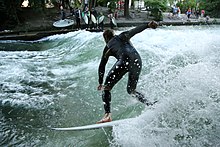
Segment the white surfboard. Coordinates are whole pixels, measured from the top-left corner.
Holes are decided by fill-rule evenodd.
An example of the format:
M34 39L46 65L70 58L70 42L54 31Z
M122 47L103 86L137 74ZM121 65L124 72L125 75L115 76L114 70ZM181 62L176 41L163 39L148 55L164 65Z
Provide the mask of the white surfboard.
M117 26L117 23L114 17L112 17L112 21L115 26Z
M66 27L70 26L74 24L74 20L69 19L65 19L63 20L59 20L53 23L53 26L56 27L62 27L60 28L65 27Z
M103 15L99 17L98 20L98 24L102 22L103 21L105 16Z
M97 21L94 15L92 13L91 15L91 19L93 23L97 23Z
M134 119L135 118L131 118L127 119L118 120L110 122L109 122L97 124L88 125L75 127L59 128L51 128L52 130L63 131L78 131L87 130L96 129L108 127L112 127L120 124L126 123Z
M86 13L83 18L86 24L88 24L88 17Z

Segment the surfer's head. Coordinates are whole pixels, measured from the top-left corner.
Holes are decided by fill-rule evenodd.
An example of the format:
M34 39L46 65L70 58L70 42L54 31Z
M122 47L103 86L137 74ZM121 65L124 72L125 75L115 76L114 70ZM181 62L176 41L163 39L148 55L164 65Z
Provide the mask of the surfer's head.
M105 40L106 44L107 43L114 37L114 33L113 30L109 29L108 29L104 31L103 36Z

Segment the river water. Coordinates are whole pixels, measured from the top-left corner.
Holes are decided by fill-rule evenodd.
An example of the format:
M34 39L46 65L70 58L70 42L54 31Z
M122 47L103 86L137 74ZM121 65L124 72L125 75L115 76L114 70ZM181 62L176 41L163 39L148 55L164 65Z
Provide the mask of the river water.
M220 26L177 26L161 27L155 30L148 29L134 36L131 40L143 59L143 68L137 88L151 101L158 100L158 103L150 107L145 106L126 93L127 75L112 89L112 111L114 120L135 117L133 120L111 128L84 131L68 132L50 130L51 127L68 127L85 125L94 123L102 117L104 112L101 97L101 92L97 91L98 81L97 71L103 49L105 44L101 33L93 33L82 30L65 34L50 36L34 42L14 41L0 41L0 137L0 146L34 146L57 147L65 146L84 147L105 147L109 146L114 147L118 146L129 147L148 147L205 146L220 146L220 48ZM107 66L107 72L115 62L115 58L111 58ZM124 30L117 30L116 34L120 33Z

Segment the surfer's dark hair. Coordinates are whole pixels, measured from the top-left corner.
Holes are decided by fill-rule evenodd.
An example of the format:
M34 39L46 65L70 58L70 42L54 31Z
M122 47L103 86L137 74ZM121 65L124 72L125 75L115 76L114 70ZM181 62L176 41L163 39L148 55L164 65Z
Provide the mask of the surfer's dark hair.
M114 34L113 30L109 29L108 29L104 31L103 36L105 40L106 43L108 43L110 39L111 40L114 36Z

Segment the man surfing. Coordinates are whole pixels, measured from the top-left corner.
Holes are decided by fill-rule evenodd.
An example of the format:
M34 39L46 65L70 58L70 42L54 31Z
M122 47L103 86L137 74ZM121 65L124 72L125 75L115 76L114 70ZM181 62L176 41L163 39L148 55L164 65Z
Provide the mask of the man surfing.
M106 30L103 34L104 39L106 43L99 66L98 70L99 80L99 84L97 88L99 90L103 90L102 93L102 98L104 105L105 114L103 118L99 121L96 123L103 123L112 121L111 114L110 106L111 102L111 91L112 89L119 80L127 73L128 73L128 77L127 90L128 94L130 94L135 97L141 102L147 105L152 105L155 103L151 103L147 101L148 100L144 98L144 95L139 92L136 91L136 88L140 73L141 73L142 63L141 57L137 51L133 46L130 41L131 38L138 33L139 33L148 28L156 29L158 25L156 21L151 21L150 23L143 25L137 27L128 31L122 32L122 33L118 35L114 35L114 32L111 30ZM114 56L117 60L116 62L108 73L103 86L103 79L105 72L105 67L107 63L110 56Z

